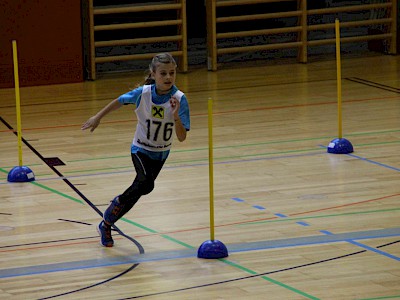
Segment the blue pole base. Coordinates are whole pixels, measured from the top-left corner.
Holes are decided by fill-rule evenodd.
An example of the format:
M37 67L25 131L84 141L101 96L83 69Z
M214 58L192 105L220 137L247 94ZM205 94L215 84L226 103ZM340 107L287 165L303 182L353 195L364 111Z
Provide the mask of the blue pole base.
M213 259L224 258L228 256L228 251L226 247L221 241L215 240L209 240L202 243L198 250L198 258Z
M8 174L8 176L7 180L10 182L28 182L36 180L33 172L29 167L25 166L17 166L13 168L12 168Z
M351 142L344 138L339 138L332 140L329 144L327 150L328 153L341 154L346 154L351 153L354 151Z

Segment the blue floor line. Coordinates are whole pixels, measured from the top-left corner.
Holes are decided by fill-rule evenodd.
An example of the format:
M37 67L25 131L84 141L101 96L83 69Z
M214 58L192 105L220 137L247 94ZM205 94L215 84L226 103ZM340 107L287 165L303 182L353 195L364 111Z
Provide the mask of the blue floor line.
M20 276L26 276L56 272L112 266L165 260L189 258L197 258L197 249L186 249L182 250L155 253L138 254L126 256L120 256L98 259L76 261L14 268L0 269L0 278L8 278ZM357 240L396 237L400 236L400 228L393 228L336 234L312 236L256 242L233 244L226 245L230 254L235 253L258 250L262 250L293 247L322 244L353 241ZM367 250L376 249L372 248Z

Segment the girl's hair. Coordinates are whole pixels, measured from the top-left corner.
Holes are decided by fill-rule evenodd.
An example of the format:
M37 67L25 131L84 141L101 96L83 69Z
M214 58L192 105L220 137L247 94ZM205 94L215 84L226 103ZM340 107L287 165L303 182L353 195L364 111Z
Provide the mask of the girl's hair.
M147 70L147 74L145 78L144 84L148 85L151 84L155 83L155 80L151 77L151 73L156 71L157 68L159 64L167 64L171 63L177 66L177 64L175 60L170 53L160 53L156 55L155 55L149 65L149 69Z

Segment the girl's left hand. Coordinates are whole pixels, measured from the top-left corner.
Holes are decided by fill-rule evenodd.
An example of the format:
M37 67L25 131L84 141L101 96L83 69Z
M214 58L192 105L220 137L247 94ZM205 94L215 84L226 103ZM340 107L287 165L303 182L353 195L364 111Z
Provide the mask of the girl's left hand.
M180 116L178 114L180 106L180 102L178 101L176 97L171 97L169 101L170 101L171 109L172 107L172 112L174 116L175 120L176 119Z

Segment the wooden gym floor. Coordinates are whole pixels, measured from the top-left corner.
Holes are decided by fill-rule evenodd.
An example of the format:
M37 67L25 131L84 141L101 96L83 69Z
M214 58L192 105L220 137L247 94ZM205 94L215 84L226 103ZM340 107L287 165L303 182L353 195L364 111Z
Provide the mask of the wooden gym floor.
M135 122L132 107L124 107L106 117L94 133L80 131L81 124L111 100L134 87L143 77L143 71L102 76L95 82L21 88L22 134L23 163L34 171L36 180L29 183L9 183L6 176L12 167L18 165L18 142L13 130L17 128L14 89L0 89L0 137L1 143L0 166L0 299L270 299L338 299L343 300L400 299L400 160L400 56L377 55L342 57L343 135L354 147L354 152L347 154L328 154L326 149L330 141L338 137L336 61L332 56L305 64L288 61L251 62L223 66L216 72L207 72L205 67L192 69L186 74L178 74L177 83L190 100L192 128L184 144L177 141L152 194L143 197L135 207L116 224L122 233L114 232L115 248L100 247L96 227L109 201L128 186L135 175L129 153ZM201 243L210 239L207 106L208 98L214 99L213 112L215 237L227 246L230 255L224 259L198 259L197 251Z

